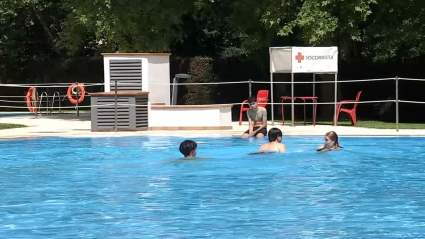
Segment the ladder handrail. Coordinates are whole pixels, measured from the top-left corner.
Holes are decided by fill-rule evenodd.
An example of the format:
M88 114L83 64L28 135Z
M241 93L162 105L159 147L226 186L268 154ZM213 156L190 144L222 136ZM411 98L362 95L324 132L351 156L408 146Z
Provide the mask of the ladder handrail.
M53 97L51 105L50 113L52 113L54 108L55 99L57 96L58 105L59 113L61 113L61 109L60 106L61 108L60 100L61 102L60 97L60 93L57 91L53 94L52 99Z
M38 109L38 112L41 114L42 113L40 108L41 108L43 101L44 96L46 98L47 114L49 110L48 108L49 106L49 99L48 99L49 97L47 93L48 92L42 92L42 94L40 96L40 101Z

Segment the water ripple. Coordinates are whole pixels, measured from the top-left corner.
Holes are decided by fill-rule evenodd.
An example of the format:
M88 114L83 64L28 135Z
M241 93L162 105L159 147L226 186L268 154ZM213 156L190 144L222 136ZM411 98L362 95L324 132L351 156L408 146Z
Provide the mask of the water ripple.
M425 167L422 162L425 151L420 138L341 138L342 151L320 154L313 151L324 137L284 137L289 152L285 154L247 156L254 151L266 140L247 140L236 138L194 138L198 143L198 154L213 159L189 161L182 160L178 147L183 138L171 137L129 137L122 138L52 138L0 141L2 153L0 167L0 238L351 238L425 238Z

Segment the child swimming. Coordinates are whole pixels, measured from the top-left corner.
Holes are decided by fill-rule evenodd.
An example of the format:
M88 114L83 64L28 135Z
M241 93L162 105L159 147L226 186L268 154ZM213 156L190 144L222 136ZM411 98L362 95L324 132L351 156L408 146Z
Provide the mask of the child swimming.
M286 151L286 146L282 143L282 135L283 135L281 130L277 128L273 128L269 130L268 135L269 141L270 142L262 144L258 150L258 152L270 152L285 153Z
M339 145L338 136L335 131L330 131L325 134L325 143L324 145L320 145L317 149L317 151L322 151L329 150L327 151L335 150L339 150L343 148Z
M179 150L183 155L186 158L194 158L196 157L197 149L197 143L191 140L184 140L180 145Z

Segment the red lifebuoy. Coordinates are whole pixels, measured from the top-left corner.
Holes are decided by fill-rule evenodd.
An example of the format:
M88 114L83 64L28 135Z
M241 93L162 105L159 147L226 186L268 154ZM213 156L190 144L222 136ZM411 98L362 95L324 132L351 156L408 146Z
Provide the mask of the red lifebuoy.
M80 103L84 100L85 94L85 90L82 84L78 84L74 83L68 88L67 92L67 96L70 102L74 104ZM77 100L72 97L73 89L75 88L78 87L79 89L79 93L81 93L81 95Z
M26 95L26 98L27 106L30 112L34 112L36 111L38 106L39 106L39 100L38 93L34 98L36 99L32 99L33 93L36 93L36 89L35 87L31 87L28 91Z

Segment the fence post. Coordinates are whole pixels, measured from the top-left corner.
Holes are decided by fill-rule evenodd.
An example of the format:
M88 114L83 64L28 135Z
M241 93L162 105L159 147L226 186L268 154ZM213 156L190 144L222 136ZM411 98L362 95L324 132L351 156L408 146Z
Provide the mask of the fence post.
M119 131L117 129L117 80L115 80L115 90L114 88L115 92L115 132Z
M253 96L252 95L252 82L251 84L252 80L250 78L249 80L249 97Z
M36 91L36 87L34 90L36 95L34 100L32 96L33 94L29 97L31 97L32 106L34 106L35 110L35 114L37 120L38 118L38 113L39 111L41 114L41 109L40 108L41 104L38 104L37 106L37 99L39 99L37 89Z
M399 82L399 78L400 77L396 76L396 132L399 132L399 91L398 86Z
M337 98L338 90L337 83L338 75L336 72L335 76L334 93L334 115L333 119L334 123L334 126L337 126L336 113L337 115Z
M317 96L316 95L315 82L316 75L317 74L313 73L313 97ZM312 108L313 110L313 116L312 116L314 119L315 111L315 106L314 104Z
M76 92L77 104L76 102L77 117L79 117L79 107L78 109L79 102L78 104L79 98L79 86L77 81L76 84L76 90L77 88Z
M58 100L59 112L59 114L63 113L61 111L61 97L59 92L58 96Z

